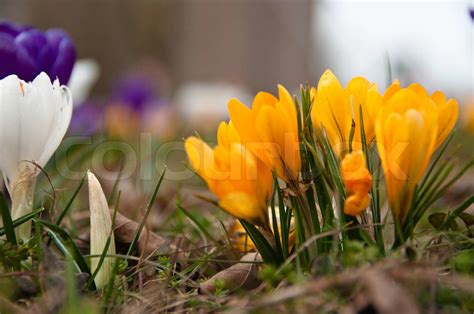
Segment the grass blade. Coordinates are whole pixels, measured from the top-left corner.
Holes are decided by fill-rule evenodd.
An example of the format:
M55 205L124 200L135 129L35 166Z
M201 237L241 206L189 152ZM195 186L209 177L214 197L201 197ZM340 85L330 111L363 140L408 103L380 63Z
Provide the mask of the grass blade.
M4 227L3 227L8 243L9 241L12 245L16 245L17 243L14 227L10 213L10 210L8 206L4 196L3 193L0 193L0 209L2 212L2 218Z
M282 241L281 241L283 256L286 259L289 255L289 250L290 246L289 242L289 238L291 226L291 214L290 210L285 208L282 192L279 186L277 178L275 178L275 185L277 196L279 209L280 221L281 237Z
M125 158L123 158L121 163L120 170L117 177L115 181L111 192L107 200L108 204L110 204L114 197L118 187L118 185L122 177L124 166Z
M77 267L80 272L86 273L91 276L90 270L81 253L77 247L69 234L64 230L56 225L42 220L37 220L46 230L48 234L58 248L64 256L68 256L72 257Z
M134 249L137 244L141 234L142 230L145 225L146 221L148 217L152 207L156 199L157 195L158 192L164 178L164 176L166 172L166 168L165 167L156 185L152 195L149 200L146 210L145 214L140 224L135 233L126 255L130 255L131 253Z
M104 303L107 307L109 303L109 302L113 289L115 281L116 274L118 273L118 269L120 264L120 259L116 258L114 263L110 279L105 290L103 300L104 298Z
M379 204L377 200L375 188L373 183L370 190L371 196L372 194L370 208L372 213L374 228L373 226L374 235L377 245L381 253L385 255L385 249L382 228L381 223L381 217ZM373 170L371 160L369 153L369 146L367 143L363 113L362 106L359 106L360 128L360 133L363 151L365 155L367 168L372 176Z
M438 199L456 182L472 167L474 166L474 159L473 159L463 167L455 176L437 191L436 195L435 195L427 202L426 207L430 206Z
M444 143L432 164L431 165L421 183L420 186L423 190L423 188L428 180L439 161L446 150L452 139L455 133L455 131L454 131L449 134L449 135L447 139Z
M35 218L36 215L45 210L43 209L45 208L39 208L26 215L23 216L17 219L12 222L13 227L15 228L32 219ZM0 229L0 236L6 235L5 234L5 228L3 227L1 228Z
M282 261L278 257L278 256L266 239L256 227L242 219L239 219L242 225L256 246L258 250L262 257L263 261L267 264L273 264L279 265Z
M271 216L272 221L274 238L276 248L276 252L279 256L279 259L283 260L285 255L282 248L280 233L278 221L276 216L275 203L275 194L277 189L279 189L277 180L274 173L273 173L274 177L274 185L272 194L271 199L271 203L270 205L272 217ZM280 225L281 227L281 222Z
M474 203L474 196L471 196L459 206L447 217L443 223L440 228L441 230L445 229L449 226L450 226L452 222L472 204Z
M59 226L67 213L71 207L71 206L81 189L85 181L86 175L86 173L85 173L82 178L79 185L78 186L74 192L72 196L56 220L55 224L58 226Z
M176 204L177 208L191 220L196 226L199 230L201 232L211 241L215 243L217 243L216 239L212 236L210 232L206 229L196 217L184 208L179 204Z

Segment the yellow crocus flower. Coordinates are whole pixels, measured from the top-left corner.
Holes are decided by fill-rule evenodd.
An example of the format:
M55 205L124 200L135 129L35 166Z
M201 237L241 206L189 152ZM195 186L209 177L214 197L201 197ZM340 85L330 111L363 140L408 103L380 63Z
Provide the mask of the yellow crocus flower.
M241 143L238 135L231 121L229 124L222 122L218 131L218 145L213 149L197 137L189 137L185 142L185 148L192 167L206 182L210 190L218 197L220 207L237 218L244 219L253 224L263 226L268 225L267 206L268 201L271 196L272 184L272 177L271 170Z
M371 83L363 77L355 77L348 84L344 90L336 77L330 70L326 70L321 77L318 84L317 91L314 87L311 91L311 96L313 100L313 106L311 114L314 127L316 131L321 133L323 128L325 129L329 142L339 157L343 152L349 148L349 142L353 119L355 123L355 128L352 143L352 149L357 150L362 149L361 133L360 126L360 108L362 108L362 112L364 119L364 130L367 142L370 143L374 138L375 133L374 128L374 122L378 111L381 105L382 97L378 91L376 84Z
M406 87L409 89L424 97L430 97L436 105L435 107L438 114L438 131L436 141L435 150L446 140L456 123L459 112L459 107L457 101L454 99L447 100L445 94L440 91L436 91L430 96L424 87L418 83L414 83ZM399 81L395 80L393 84L388 89L383 97L385 101L395 93L401 89Z
M357 216L361 214L368 206L370 201L369 197L369 193L372 183L372 177L366 166L365 154L361 151L353 151L352 153L346 154L341 163L341 175L346 189L347 195L344 207L344 212L346 215Z
M471 102L464 106L463 117L463 126L466 132L470 135L474 135L474 102Z
M438 125L439 117L436 103L428 95L420 85L414 84L407 88L400 88L396 81L383 96L382 108L378 114L375 127L378 148L385 176L389 204L394 216L399 222L403 222L407 216L412 200L415 187L425 172L437 144L439 126Z
M298 180L301 164L299 148L297 113L296 108L292 98L288 91L282 86L278 84L279 99L268 93L264 92L258 93L254 99L251 109L236 99L232 99L229 103L229 113L235 127L245 146L257 156L269 167L275 170L278 176L288 182Z

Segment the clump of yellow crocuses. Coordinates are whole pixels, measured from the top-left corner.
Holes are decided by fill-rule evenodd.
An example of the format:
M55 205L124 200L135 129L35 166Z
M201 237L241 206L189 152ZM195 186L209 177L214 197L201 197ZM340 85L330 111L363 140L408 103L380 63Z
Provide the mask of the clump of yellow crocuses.
M420 216L434 199L419 199L415 191L425 174L434 152L447 139L455 124L458 114L457 102L438 91L431 95L417 82L404 89L397 80L381 95L375 84L362 77L355 77L343 88L334 74L329 69L322 75L316 90L302 87L300 105L283 86L278 85L278 97L262 91L256 95L250 107L233 98L228 105L230 121L221 123L218 130L218 144L213 150L198 137L189 137L184 143L191 165L218 197L220 207L236 217L263 228L253 229L243 222L232 227L236 248L243 250L257 248L267 262L283 261L292 245L305 245L301 261L303 267L311 267L310 259L330 249L323 236L309 245L307 241L314 235L341 225L341 237L360 240L366 236L357 232L345 233L345 223L356 225L360 222L355 218L370 207L372 215L365 217L373 223L373 237L381 251L385 250L382 228L380 189L376 188L374 195L370 195L375 154L369 147L376 142L385 178L388 204L397 225L397 246L409 237ZM285 183L273 179L272 172ZM268 205L276 215L268 214ZM294 231L291 222L295 218ZM263 239L269 240L268 246Z

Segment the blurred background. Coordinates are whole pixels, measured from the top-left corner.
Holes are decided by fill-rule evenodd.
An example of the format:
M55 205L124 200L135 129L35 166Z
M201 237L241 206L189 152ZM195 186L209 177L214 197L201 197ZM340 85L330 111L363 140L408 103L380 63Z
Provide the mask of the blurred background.
M131 0L125 1L99 0L41 0L0 0L0 18L33 25L41 29L60 27L67 31L75 43L79 59L86 58L96 60L100 68L100 78L91 90L94 97L109 92L117 78L138 67L160 71L160 92L171 98L187 101L187 93L196 92L192 84L202 84L203 91L209 91L210 84L224 84L227 88L251 95L260 90L274 91L276 83L281 83L294 90L302 83L316 84L321 72L330 67L344 84L353 76L363 75L385 87L389 60L392 68L392 75L406 83L419 81L430 89L443 89L453 96L464 98L472 97L473 75L473 26L469 13L470 1L373 1L249 0Z

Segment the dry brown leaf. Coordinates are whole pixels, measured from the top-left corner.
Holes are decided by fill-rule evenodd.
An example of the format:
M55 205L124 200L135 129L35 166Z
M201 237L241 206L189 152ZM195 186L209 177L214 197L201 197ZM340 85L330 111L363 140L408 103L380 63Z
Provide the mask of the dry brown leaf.
M216 282L219 281L223 283L223 289L230 290L242 289L249 290L256 288L261 282L258 278L258 265L262 260L260 254L254 252L247 254L241 258L241 262L221 271L206 281L201 284L199 289L200 293L208 293L212 294L216 289Z
M138 251L145 256L149 256L154 254L158 252L167 251L169 250L169 242L165 239L161 237L150 231L146 228L143 228L137 244ZM132 242L136 231L139 227L138 223L118 213L117 213L115 222L114 233L116 241L128 244Z
M354 303L346 313L359 313L369 308L374 309L376 313L385 314L396 314L400 313L409 314L415 314L419 313L418 307L413 299L408 293L407 291L381 271L377 270L372 271L368 271L362 275L359 281L362 287L361 291L357 295Z

